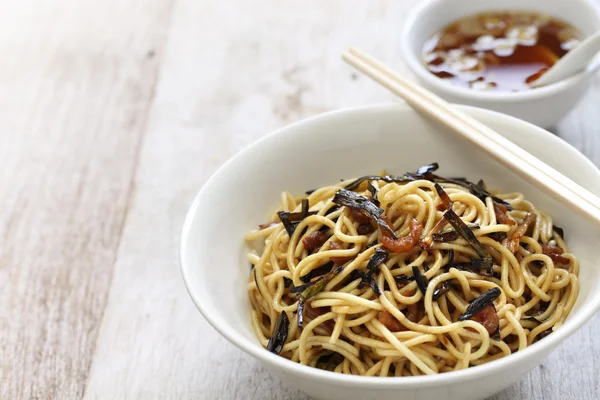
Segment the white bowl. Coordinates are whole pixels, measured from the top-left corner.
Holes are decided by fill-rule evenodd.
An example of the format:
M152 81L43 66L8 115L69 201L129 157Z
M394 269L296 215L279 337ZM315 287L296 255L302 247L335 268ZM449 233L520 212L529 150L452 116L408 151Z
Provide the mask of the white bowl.
M596 63L585 71L569 78L547 86L526 91L510 92L479 91L455 86L448 82L433 75L426 69L422 59L422 49L426 40L446 25L464 16L490 10L526 10L542 12L565 20L581 30L584 35L588 36L600 29L600 6L585 0L479 0L475 1L457 0L427 0L419 2L418 6L411 10L405 21L402 33L401 44L402 58L423 86L451 102L482 107L508 114L543 127L552 127L573 108L581 99L591 83L591 79L600 63Z
M424 118L404 104L374 106L330 112L285 127L255 143L234 157L218 170L199 192L188 213L182 233L180 260L184 280L194 303L214 328L235 345L255 357L287 383L319 399L351 400L355 399L402 400L479 399L492 394L521 379L558 345L587 321L600 307L600 258L598 229L589 221L574 214L492 160L477 149ZM402 173L434 161L440 162L440 173L449 176L466 176L472 179L484 178L490 187L505 191L520 191L540 208L548 211L565 230L567 242L581 261L581 292L571 315L560 329L527 349L497 361L460 371L431 376L386 378L349 376L304 366L275 355L262 348L254 335L250 321L250 308L246 288L250 270L246 257L244 234L265 220L279 203L280 192L284 190L299 194L308 189L367 174L386 168L392 173ZM483 122L595 193L600 194L600 171L580 153L565 142L546 131L512 117L481 109L460 106L462 110Z

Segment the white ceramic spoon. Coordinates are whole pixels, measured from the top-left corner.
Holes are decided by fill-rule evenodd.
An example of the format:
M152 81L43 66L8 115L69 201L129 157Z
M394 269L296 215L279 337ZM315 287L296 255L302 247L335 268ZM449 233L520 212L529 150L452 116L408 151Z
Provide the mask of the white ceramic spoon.
M585 69L589 63L600 50L600 30L584 40L567 53L561 58L545 73L531 84L532 87L536 87L545 86L567 78Z

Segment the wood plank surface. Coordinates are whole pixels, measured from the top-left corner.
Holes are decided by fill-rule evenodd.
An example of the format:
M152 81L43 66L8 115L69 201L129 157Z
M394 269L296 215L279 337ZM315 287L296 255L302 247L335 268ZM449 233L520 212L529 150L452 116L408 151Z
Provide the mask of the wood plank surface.
M113 398L297 399L307 399L305 395L283 385L254 360L221 338L197 313L187 296L177 272L177 253L178 237L185 210L197 190L216 168L232 154L260 136L291 121L333 108L393 100L390 96L367 79L358 76L339 60L339 50L351 44L359 44L402 69L396 46L374 38L387 37L394 43L400 25L398 21L411 2L310 2L310 7L291 2L275 3L268 1L209 7L196 1L178 1L159 85L136 181L137 190L124 233L109 303L87 392L88 398L100 398L108 393ZM496 397L506 399L529 393L532 399L541 399L548 391L540 391L537 379L530 379ZM221 39L217 41L186 41L186 37L206 37L210 35ZM578 353L597 351L598 345L590 340ZM161 232L160 236L142 234L150 225ZM143 276L144 288L138 289L131 283ZM122 304L128 304L128 314L122 311Z
M158 71L156 52L163 42L169 18L169 3L164 1L57 1L45 2L31 1L3 3L0 27L0 51L3 55L0 65L0 203L0 281L3 287L0 294L0 399L78 398L82 397L112 276L113 266L131 191L137 156Z
M197 312L183 286L178 263L179 234L188 205L208 177L236 152L263 135L290 122L331 109L395 100L391 95L341 62L339 52L352 44L360 46L404 72L397 47L403 15L418 0L311 0L300 2L289 0L222 1L196 0L124 0L71 2L52 0L42 4L27 0L0 14L0 47L7 56L0 64L0 140L2 207L0 211L0 280L8 286L0 295L0 398L175 399L309 399L264 370L258 362L221 338ZM594 400L600 398L600 317L595 318L518 384L488 400ZM553 130L600 166L600 116L597 109L600 99L600 79L596 79L585 101Z
M86 393L86 398L135 398L272 399L305 397L292 389L285 388L253 360L226 342L202 319L187 295L178 270L178 240L185 212L195 193L212 173L235 152L265 133L298 119L337 107L391 100L391 96L363 77L359 78L339 59L339 51L350 43L369 44L368 37L397 35L398 26L392 22L407 3L399 2L393 8L390 1L366 2L356 1L347 9L344 2L310 2L310 7L289 0L276 7L273 1L225 3L217 5L206 1L186 0L177 2L155 100L153 105L135 184L136 190L123 235L109 300ZM396 56L396 48L381 44L374 49L388 58ZM370 24L372 18L389 20L387 24ZM211 36L220 40L187 40L191 37L205 38ZM364 26L363 31L345 28L349 26Z

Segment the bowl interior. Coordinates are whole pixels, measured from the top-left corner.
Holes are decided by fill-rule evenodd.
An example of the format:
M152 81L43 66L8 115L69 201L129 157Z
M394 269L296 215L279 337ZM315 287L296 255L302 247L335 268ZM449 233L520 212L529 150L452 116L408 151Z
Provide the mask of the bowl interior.
M182 238L181 260L183 275L192 298L209 322L233 343L256 355L269 353L260 347L251 327L246 287L249 277L250 267L246 257L247 249L243 239L244 234L266 220L278 205L281 191L300 194L309 189L346 179L374 173L385 167L390 173L400 174L434 161L440 162L440 175L465 176L473 180L483 178L489 187L505 192L520 191L538 207L550 213L566 233L566 239L572 251L581 261L581 292L575 309L561 330L535 345L557 343L559 333L564 330L563 338L590 317L600 302L600 253L596 250L600 237L593 224L568 210L475 148L434 123L426 120L404 104L366 107L329 113L294 124L262 139L230 160L205 184L193 204L187 217ZM476 108L461 107L466 111L547 163L595 193L600 194L600 173L584 156L562 140L539 128L508 116Z

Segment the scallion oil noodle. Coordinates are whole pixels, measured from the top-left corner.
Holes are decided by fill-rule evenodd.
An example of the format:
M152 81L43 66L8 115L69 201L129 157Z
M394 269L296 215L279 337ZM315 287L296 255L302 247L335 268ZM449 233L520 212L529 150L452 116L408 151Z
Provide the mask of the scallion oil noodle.
M284 192L278 209L264 225L246 235L246 240L255 248L247 255L252 267L248 285L252 324L259 342L271 351L298 363L342 373L366 376L407 376L432 374L458 370L492 361L524 349L559 328L573 307L579 291L578 279L579 263L566 246L562 229L554 226L552 218L525 199L521 193L490 194L482 181L476 184L463 179L445 179L433 174L437 164L400 176L370 176L360 180L350 180L319 188L300 198Z

